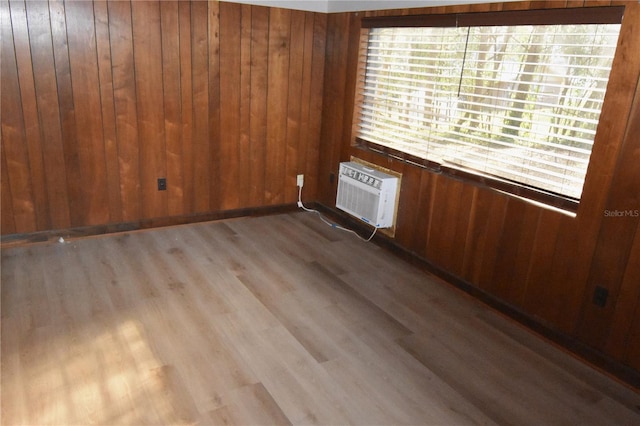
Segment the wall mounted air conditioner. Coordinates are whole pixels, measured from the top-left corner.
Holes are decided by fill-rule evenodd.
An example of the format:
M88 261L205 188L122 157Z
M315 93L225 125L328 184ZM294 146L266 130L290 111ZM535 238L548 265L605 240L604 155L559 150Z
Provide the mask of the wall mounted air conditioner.
M398 178L355 162L344 162L340 164L336 207L377 228L388 228L393 226Z

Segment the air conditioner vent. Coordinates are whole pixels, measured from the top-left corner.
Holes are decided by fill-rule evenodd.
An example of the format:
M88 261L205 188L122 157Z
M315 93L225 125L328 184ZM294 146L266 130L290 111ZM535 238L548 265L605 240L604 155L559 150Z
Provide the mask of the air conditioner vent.
M396 196L398 184L398 178L355 162L343 162L340 166L336 207L377 228L388 228L393 226Z

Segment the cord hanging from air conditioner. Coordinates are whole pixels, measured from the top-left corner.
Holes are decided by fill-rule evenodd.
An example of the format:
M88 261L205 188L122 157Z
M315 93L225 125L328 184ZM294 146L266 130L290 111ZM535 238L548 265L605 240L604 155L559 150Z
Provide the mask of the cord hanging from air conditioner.
M302 185L298 185L299 190L298 193L298 200L297 204L299 208L303 209L304 211L316 213L319 217L321 221L331 227L354 234L361 240L366 242L370 242L376 233L378 228L374 228L373 233L366 239L362 237L356 232L350 229L341 226L326 219L319 211L314 209L310 209L304 206L301 199L302 191Z

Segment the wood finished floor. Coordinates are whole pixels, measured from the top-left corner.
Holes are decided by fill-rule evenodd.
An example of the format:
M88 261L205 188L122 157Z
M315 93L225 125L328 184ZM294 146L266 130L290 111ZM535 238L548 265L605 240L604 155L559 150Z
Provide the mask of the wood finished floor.
M372 244L323 225L312 213L293 214L190 225L2 250L2 396L2 424L106 424L395 424L455 425L474 424L557 425L640 425L640 395L604 376L442 282L418 270Z

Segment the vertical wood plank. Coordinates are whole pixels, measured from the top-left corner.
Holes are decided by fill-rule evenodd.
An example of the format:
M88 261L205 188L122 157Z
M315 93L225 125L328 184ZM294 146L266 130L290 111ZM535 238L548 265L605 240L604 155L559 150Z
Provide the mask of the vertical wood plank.
M287 102L289 93L287 87L289 63L291 16L291 10L278 8L274 8L270 10L269 27L268 93L266 152L265 185L265 203L269 205L284 203L284 188L286 172L285 167L286 158Z
M640 284L640 240L640 225L639 223L635 235L635 239L628 262L620 292L619 300L624 302L617 306L612 325L612 332L608 337L606 352L612 354L618 359L622 359L633 368L640 370ZM633 303L635 299L635 307Z
M480 278L482 256L485 250L485 241L486 235L490 232L488 228L491 222L491 205L495 194L483 188L477 191L474 203L472 207L470 222L471 231L467 233L467 248L465 251L465 256L463 276L467 281L474 283L478 283ZM439 229L437 225L432 225L433 232L438 232ZM436 175L438 182L441 178Z
M195 207L194 186L195 182L194 175L194 166L193 131L194 130L193 111L192 68L191 2L178 2L179 24L180 87L181 91L180 95L181 113L180 145L181 149L181 166L183 174L182 183L183 197L183 206L182 211L186 214L195 212Z
M220 172L220 179L218 183L220 194L220 209L231 209L239 207L239 192L246 192L248 188L239 187L239 176L240 160L239 155L240 133L240 109L241 59L241 31L242 27L241 6L237 4L222 2L220 6L220 57L225 59L220 64L220 97L221 101L220 114L219 168Z
M551 323L557 324L563 331L568 332L573 328L580 309L579 297L572 299L571 294L582 294L588 273L584 269L584 263L592 257L594 247L591 242L593 229L597 226L593 215L590 211L589 217L578 218L562 217L562 224L559 229L553 256L550 261L551 266L544 278L544 286L541 281L534 285L541 287L538 294L543 297L544 303L536 302L536 315Z
M284 189L284 196L283 201L289 203L294 202L297 198L297 188L296 175L305 171L298 168L298 155L301 133L301 118L302 90L304 67L305 27L305 13L300 11L291 11L291 18L288 79L287 85L288 95L286 117L286 139Z
M406 247L410 247L412 242L416 227L416 223L418 219L419 211L413 203L409 201L419 193L422 173L420 169L404 164L402 168L402 178L400 190L400 200L398 208L396 223L396 241Z
M519 248L525 251L527 247L526 238L522 234L531 229L535 230L535 224L538 219L534 216L530 219L535 221L532 227L532 223L528 222L527 209L528 204L523 201L516 199L509 199L507 205L505 216L505 221L502 234L499 241L497 249L497 257L499 261L495 263L495 267L493 273L493 278L486 288L488 290L502 299L512 304L519 300L522 292L521 286L525 284L524 277L516 276L516 269L517 261L520 255ZM531 239L534 235L528 235Z
M445 177L441 177L438 181L435 194L433 216L431 226L436 228L430 233L430 237L427 243L427 258L436 264L448 270L452 267L453 261L457 247L454 238L457 222L457 216L451 212L458 212L458 206L460 205L463 185L460 181Z
M426 244L431 223L433 203L431 201L433 193L433 179L431 174L425 170L421 170L420 177L420 185L417 196L417 217L415 228L413 231L413 238L410 247L411 251L422 257L426 257Z
M44 142L42 148L43 162L49 205L50 223L53 228L62 229L70 227L69 202L67 192L66 169L65 164L61 130L58 91L56 80L49 10L47 4L42 2L27 2L27 18L29 29L29 40L32 51L31 59L33 63L34 77L40 131Z
M627 352L625 357L625 361L628 365L637 370L640 370L640 309L637 309L633 318L633 323L629 335L628 339L625 343L627 347L625 348Z
M3 121L0 126L0 192L1 200L0 208L2 212L0 216L0 234L5 235L16 233L15 221L13 207L13 199L7 169L6 155L4 149L4 141L2 128L5 126ZM13 43L13 36L5 33L5 27L8 34L11 32L11 26L10 13L8 5L5 1L0 1L0 49L2 49L2 54L6 54L4 42L9 43ZM0 77L2 77L4 72L4 60L0 64ZM4 93L5 83L3 79L0 83L0 91ZM3 106L0 101L0 111Z
M469 5L469 7L468 12L473 13L478 13L487 12L491 11L491 4L489 3L483 3L481 4L475 4ZM558 3L560 3L559 0Z
M136 88L137 92L138 134L140 145L140 171L142 203L142 218L163 217L167 215L167 200L166 191L157 191L157 178L166 177L166 151L164 125L162 66L162 54L160 20L160 10L158 2L132 2L132 14L135 72Z
M96 24L96 40L100 87L104 141L104 146L106 165L108 196L110 218L111 222L122 222L123 218L120 185L120 178L114 104L114 97L109 29L109 19L106 1L96 0L94 4L94 12Z
M340 155L340 161L346 161L349 157L349 147L353 140L352 133L353 114L354 110L355 94L358 76L358 65L360 49L361 20L360 13L349 13L349 27L346 50L347 48L346 75L345 86L342 90L345 101L345 105L342 117L342 132L341 139L349 143L343 143Z
M590 7L607 6L611 5L611 0L585 0L584 5L586 7Z
M24 130L28 155L29 172L31 176L36 226L38 230L50 229L51 224L49 216L49 197L46 184L43 159L43 146L42 135L40 130L35 89L34 74L31 56L31 48L29 42L28 28L25 5L24 1L12 0L10 4L13 39L15 47L15 55L18 72L20 98L22 102L22 115L24 122Z
M213 16L209 16L216 7L214 3L195 2L191 4L191 65L192 69L191 80L193 95L192 99L193 117L193 202L193 213L205 212L211 210L214 206L211 202L211 196L214 186L217 190L219 185L218 176L212 168L212 146L217 146L219 134L219 126L210 124L210 105L215 102L209 95L210 86L215 84L209 74L215 65L213 55L211 59L213 63L209 64L209 55L213 45L209 36L217 38L217 12ZM210 9L207 14L207 5ZM217 48L215 57L217 59Z
M1 83L0 89L2 93L0 100L0 108L2 112L1 130L3 163L6 162L6 167L3 173L7 175L7 184L10 189L7 193L11 195L12 208L16 232L31 232L37 229L34 200L31 180L24 128L23 109L21 103L17 64L15 60L14 42L9 5L7 1L1 1L0 6L2 25L0 29L2 38ZM8 220L4 216L8 215L9 209L4 210L6 205L3 198L3 220ZM2 191L7 188L3 184Z
M208 42L208 49L203 45L201 51L199 50L195 28L201 26L193 24L197 21L196 13L205 13L204 8L199 11L194 3L192 7L192 24L194 28L193 50L200 56L207 55L207 62L196 64L194 60L194 105L202 103L201 108L208 108L208 123L201 123L208 126L206 134L209 140L200 142L208 146L202 152L207 155L209 164L203 170L203 182L196 180L196 191L201 191L197 186L203 183L209 187L209 198L208 205L210 210L219 210L221 203L220 180L221 182L220 164L223 160L220 155L220 130L221 126L220 115L222 103L220 95L220 70L223 61L220 57L220 39L219 34L220 24L219 1L209 1L208 6L207 32L203 42ZM203 81L197 85L202 86L203 94L208 94L206 105L204 97L200 99L197 94L195 71L201 68L206 69L208 65L208 73L202 75ZM205 200L200 204L205 207ZM208 81L204 80L208 74ZM205 170L207 174L206 179L204 174Z
M478 286L484 288L492 282L494 263L498 260L497 251L499 239L503 231L505 212L506 214L507 197L500 194L492 194L492 199L489 216L491 218L483 236L482 253L478 260L480 269L478 279Z
M511 302L520 307L523 305L526 289L527 280L532 256L537 229L540 219L541 212L539 208L532 204L527 204L524 211L522 221L522 228L519 232L519 242L516 248L517 252L514 262L513 270L511 279L512 285L509 292Z
M325 65L323 99L319 175L319 189L318 198L320 202L329 205L334 204L337 185L336 178L331 181L330 177L337 174L339 158L343 143L348 143L341 140L344 107L343 96L346 78L349 27L350 23L348 14L330 14L327 19L327 38L325 52Z
M441 175L433 175L433 190L430 201L430 226L427 230L424 241L424 248L425 258L429 259L433 261L435 255L436 255L434 246L437 245L433 242L441 239L441 235L439 231L445 212L445 210L440 203L447 199L446 192L450 179Z
M93 7L90 2L68 2L65 6L71 75L73 90L81 183L81 193L82 223L87 225L110 223L110 215L108 203L106 163L105 157L98 68Z
M140 220L142 210L140 176L140 151L138 135L137 93L134 69L132 16L130 2L107 2L109 18L109 28L111 47L111 54L117 148L118 154L120 189L122 204L122 217L124 221Z
M252 30L252 7L249 5L243 5L241 9L240 75L240 107L238 159L238 188L241 188L237 195L239 200L238 207L250 207L249 200L251 188L251 171L246 165L247 161L252 155L250 139L251 127L251 93L252 65L251 60Z
M549 210L542 210L536 228L530 263L528 270L525 288L523 305L525 310L536 316L543 318L547 315L547 311L551 295L554 290L548 285L554 259L556 255L557 242L561 228L567 225L567 218L560 213ZM546 283L546 285L541 285L541 283Z
M562 8L566 7L566 0L539 0L537 1L532 1L530 5L530 7L538 9L543 9Z
M13 209L13 201L7 168L6 156L4 150L4 143L0 147L0 153L1 157L0 161L0 190L1 202L0 206L2 213L0 216L0 231L3 235L7 235L16 233L15 215ZM4 5L0 3L0 8L4 7Z
M67 190L69 206L70 226L82 226L82 180L80 172L79 146L77 137L75 111L73 96L69 55L65 9L62 0L50 0L49 5L49 12L57 87L61 129L61 135L63 147L63 160L65 165Z
M311 80L313 53L314 13L310 12L304 12L304 19L302 61L300 100L300 117L299 136L297 154L296 169L305 174L305 181L310 174L307 168L308 151L315 140L314 136L309 133L310 129L309 127L311 100ZM306 187L305 196L310 195Z
M474 186L474 190L472 191L471 198L469 205L469 216L467 222L467 228L465 238L465 245L464 252L462 255L462 262L460 276L468 280L468 272L472 269L471 265L475 264L476 260L474 256L477 248L477 236L475 235L477 223L476 211L478 204L478 194L485 189Z
M327 18L326 14L315 13L313 21L313 48L311 68L311 84L309 100L310 104L309 111L310 116L309 121L307 156L307 163L306 168L308 176L305 176L305 194L309 197L314 200L318 199L320 147L321 141L321 121L323 114L323 97L325 62L324 58L326 47Z
M162 1L160 5L162 36L162 70L164 111L165 119L164 123L166 150L167 207L168 216L178 216L184 214L184 200L182 152L181 142L182 120L180 60L181 34L179 26L178 1Z
M263 205L265 193L266 135L267 131L268 65L269 8L264 7L252 6L251 11L251 64L250 77L251 81L250 96L250 146L251 154L248 160L250 177L249 194L249 205Z
M640 359L632 361L640 352L634 353L634 347L640 348L640 322L636 319L640 312L640 269L640 222L635 232L634 240L627 263L617 299L615 309L605 347L605 352L611 354L617 359L622 359L633 365L640 366Z
M450 255L450 264L451 272L460 277L464 270L464 256L459 253L466 253L467 240L469 232L469 224L471 220L471 210L477 189L474 185L463 185L461 190L460 201L458 208L459 213L456 218L454 228L455 232L452 236L454 250Z

